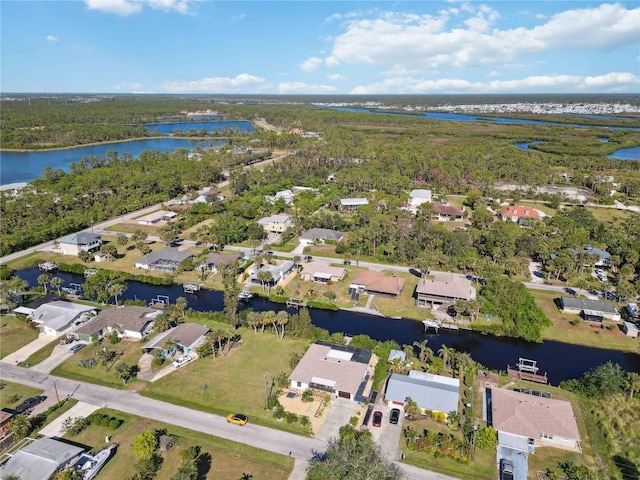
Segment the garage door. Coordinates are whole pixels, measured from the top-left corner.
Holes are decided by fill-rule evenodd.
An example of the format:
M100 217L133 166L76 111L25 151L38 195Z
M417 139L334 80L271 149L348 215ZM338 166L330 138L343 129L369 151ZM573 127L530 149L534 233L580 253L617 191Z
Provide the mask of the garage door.
M348 392L339 391L338 394L339 397L344 398L350 399L351 397L350 393Z

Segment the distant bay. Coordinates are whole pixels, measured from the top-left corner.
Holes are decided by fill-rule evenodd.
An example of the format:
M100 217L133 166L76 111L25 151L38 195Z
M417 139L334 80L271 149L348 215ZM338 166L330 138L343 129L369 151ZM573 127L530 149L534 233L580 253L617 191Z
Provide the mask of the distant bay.
M199 146L207 147L224 145L225 141L221 139L205 140L197 140L178 138L155 138L118 142L105 143L74 148L43 151L15 152L0 152L0 185L4 185L21 182L28 182L39 177L44 168L49 165L53 170L60 169L68 171L70 163L76 163L84 157L91 156L105 156L107 151L115 151L119 154L128 153L137 158L145 150L156 150L165 151L183 148L191 150Z
M222 121L196 121L190 122L168 123L144 124L143 126L152 133L163 134L173 134L175 130L179 130L188 133L192 131L196 133L203 129L208 133L219 133L217 134L234 133L251 134L255 132L253 124L248 121Z

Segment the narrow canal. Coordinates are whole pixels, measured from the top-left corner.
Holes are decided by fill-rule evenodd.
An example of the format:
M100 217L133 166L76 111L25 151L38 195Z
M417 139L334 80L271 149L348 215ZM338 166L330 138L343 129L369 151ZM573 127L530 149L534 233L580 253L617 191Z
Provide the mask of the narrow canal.
M435 352L444 345L469 354L476 360L490 369L506 370L507 365L515 365L520 357L536 360L541 373L547 373L550 383L555 385L564 380L578 377L588 370L609 361L620 364L625 370L640 372L640 354L601 349L552 341L536 344L517 339L495 337L465 330L435 334L425 332L422 323L414 320L385 318L341 310L336 312L324 310L310 309L311 318L314 325L326 329L331 333L340 332L350 335L365 334L378 341L393 340L402 345L428 339L430 348ZM157 286L131 281L122 299L142 299L149 302L158 295L167 295L173 304L179 296L187 298L188 306L197 311L218 311L223 309L223 292L203 290L196 295L185 294L181 285ZM263 298L256 298L241 304L241 308L252 308L257 311L286 309L285 305L273 303ZM19 277L29 282L30 286L37 286L37 278L42 272L35 267L17 272ZM64 287L74 283L81 284L84 280L82 275L58 272L54 274L64 280Z

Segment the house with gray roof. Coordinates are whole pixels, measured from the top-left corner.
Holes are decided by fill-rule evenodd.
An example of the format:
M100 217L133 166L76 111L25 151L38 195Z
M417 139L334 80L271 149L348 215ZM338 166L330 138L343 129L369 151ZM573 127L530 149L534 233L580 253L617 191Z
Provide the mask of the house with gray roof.
M486 390L485 394L487 418L487 423L498 431L499 445L529 453L533 453L536 446L550 446L569 450L580 451L580 435L571 403L566 401L549 398L533 394L498 388L491 388Z
M162 314L161 310L146 307L134 306L122 307L105 309L93 318L77 328L73 332L76 339L83 341L91 342L101 336L117 332L118 336L122 338L133 339L141 339L146 336L150 332L156 317Z
M369 204L368 199L366 198L348 198L340 200L340 209L352 212L356 210L360 207Z
M102 245L102 240L100 235L87 232L74 233L63 238L58 241L58 250L64 255L73 255L77 256L81 251L92 252L97 251Z
M258 278L258 273L261 271L268 271L272 277L271 286L275 285L288 276L295 268L295 263L289 260L279 261L279 264L265 264L261 265L257 268L254 268L249 271L251 282L257 285L262 285L262 282Z
M294 197L294 193L290 190L277 191L273 196L265 196L265 199L272 204L281 199L288 205L293 203Z
M561 310L565 313L577 314L582 316L585 320L592 321L601 321L605 318L617 321L621 321L621 316L612 302L600 300L595 300L573 297L568 297L564 296L560 298Z
M323 390L342 398L359 401L364 400L363 395L368 381L372 373L371 361L372 355L370 351L347 346L318 341L310 346L289 377L291 388L302 390L310 388Z
M156 270L166 272L175 272L186 259L193 257L193 255L189 253L181 251L174 247L166 247L162 249L148 254L144 256L135 262L135 267L150 270Z
M415 189L410 192L410 196L409 201L405 209L411 212L415 215L417 213L419 206L424 203L428 203L432 201L432 194L431 190L423 189Z
M83 448L64 442L44 437L34 441L16 452L0 468L0 478L7 478L12 475L22 480L48 480L54 477L56 473L72 463L77 459L84 450Z
M184 323L170 329L158 335L142 347L148 354L155 349L161 350L163 356L168 356L177 352L187 355L203 344L205 341L205 335L209 332L209 328L196 323ZM167 345L167 341L171 341L171 345Z
M309 245L313 243L317 243L324 244L327 240L335 242L340 242L344 239L344 235L342 232L330 229L320 228L314 228L310 229L299 237L299 243L305 246Z
M29 316L30 319L37 323L40 331L45 334L53 336L58 336L75 322L85 320L89 318L91 312L96 311L95 307L63 301L54 301L42 305L36 308Z
M458 410L460 383L459 379L411 370L408 375L393 373L388 381L384 397L390 406L405 406L409 398L416 403L420 409L443 413L445 415Z

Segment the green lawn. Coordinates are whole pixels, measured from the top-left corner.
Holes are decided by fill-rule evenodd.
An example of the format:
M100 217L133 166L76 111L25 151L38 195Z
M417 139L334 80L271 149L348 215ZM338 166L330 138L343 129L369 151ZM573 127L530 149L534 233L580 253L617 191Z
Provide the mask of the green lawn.
M25 317L12 315L4 315L0 317L0 359L16 351L25 345L38 338L38 330L33 328L29 327Z
M179 453L186 448L196 445L201 447L202 460L198 478L206 478L220 480L237 480L244 473L250 474L255 479L286 480L293 467L293 460L287 457L212 436L134 416L114 410L103 409L96 412L125 420L117 430L112 430L107 427L92 425L76 436L65 435L65 439L90 447L95 452L104 447L106 434L111 437L110 441L119 445L116 453L97 476L97 480L122 479L129 478L133 472L133 466L139 459L131 450L131 446L136 435L148 430L157 429L167 429L167 433L176 439L174 447L167 452L162 453L163 463L157 477L158 480L168 480L175 474L180 461Z
M44 390L40 389L34 388L11 382L6 381L2 381L0 392L0 409L9 408L14 408L27 398L33 396L41 394Z
M553 301L561 296L556 292L537 290L529 290L538 305L552 322L553 326L546 328L542 333L543 339L588 346L591 347L638 352L638 340L626 336L615 322L606 321L604 325L615 325L615 330L593 328L590 322L583 321L578 315L566 314L562 313ZM571 325L571 320L580 320L576 325Z
M222 357L200 359L187 365L149 385L143 394L155 398L188 407L223 415L234 412L247 414L252 422L279 429L284 429L301 434L309 432L300 426L299 422L290 425L285 422L278 422L269 414L265 413L265 375L269 383L280 372L290 373L289 358L290 352L303 352L309 341L287 338L278 341L270 329L262 333L255 333L249 329L243 328L238 331L242 336L243 343Z
M80 381L118 388L123 388L123 382L116 372L115 366L120 363L124 362L132 366L136 366L142 353L140 347L142 343L133 341L122 341L115 345L111 345L105 342L105 347L118 353L116 359L111 361L107 366L103 366L96 355L101 348L99 344L93 344L89 345L75 354L69 359L54 369L52 375L62 376ZM82 359L94 359L98 360L98 364L92 368L85 368L78 365L78 361Z

